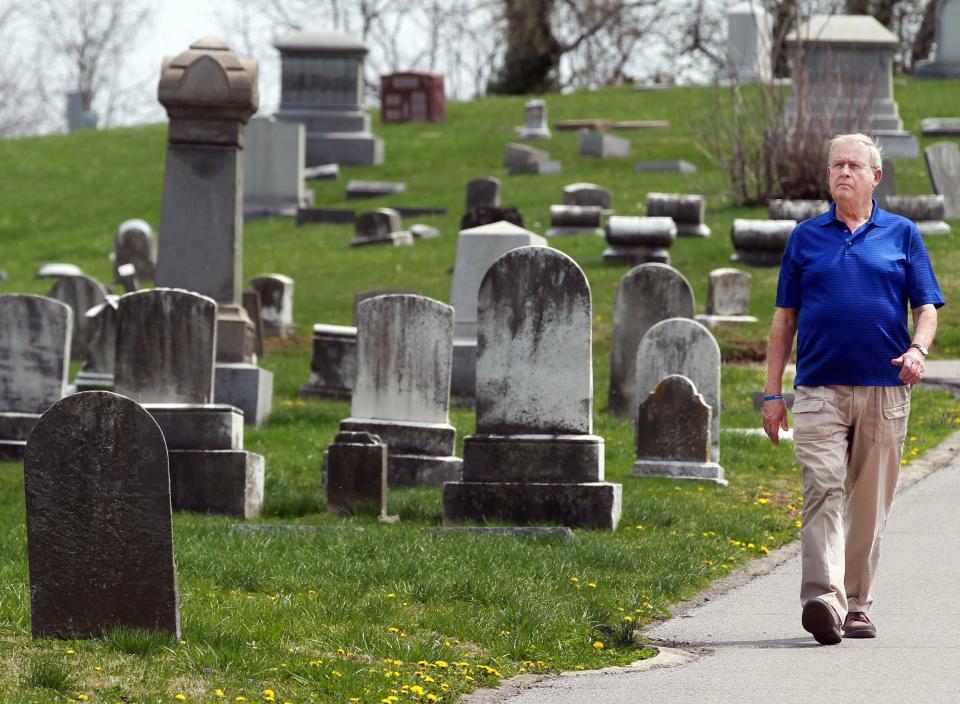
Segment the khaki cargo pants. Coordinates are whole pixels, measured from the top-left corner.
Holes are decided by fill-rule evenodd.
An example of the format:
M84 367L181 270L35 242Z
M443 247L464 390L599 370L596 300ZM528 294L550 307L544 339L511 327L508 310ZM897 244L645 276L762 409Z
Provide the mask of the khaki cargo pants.
M802 554L801 604L818 597L834 608L842 621L849 610L868 612L872 602L871 587L879 561L881 537L895 494L910 408L910 386L853 386L834 385L816 387L798 386L793 407L795 452L803 470Z

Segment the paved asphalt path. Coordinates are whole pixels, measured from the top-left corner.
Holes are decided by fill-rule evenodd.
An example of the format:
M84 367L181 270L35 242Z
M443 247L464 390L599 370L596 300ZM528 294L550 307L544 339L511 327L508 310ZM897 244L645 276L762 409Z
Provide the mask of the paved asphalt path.
M877 639L845 640L837 646L820 646L801 628L799 596L800 559L795 553L772 570L644 632L662 648L660 655L644 664L645 669L617 668L595 672L570 673L548 678L518 678L495 691L477 692L463 702L525 704L692 704L761 702L765 704L960 703L960 444L957 433L928 454L940 456L936 465L923 468L921 480L900 490L888 522L871 617L879 629Z

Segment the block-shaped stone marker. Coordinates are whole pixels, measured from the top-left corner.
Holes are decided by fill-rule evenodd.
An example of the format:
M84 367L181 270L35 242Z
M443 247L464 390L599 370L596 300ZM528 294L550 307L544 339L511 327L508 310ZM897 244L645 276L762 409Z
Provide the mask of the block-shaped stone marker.
M521 227L504 221L463 230L459 233L452 285L451 302L455 311L453 371L451 385L452 392L460 396L473 397L475 392L477 328L477 297L482 279L488 269L500 256L517 247L532 245L547 245L547 239Z
M586 234L601 236L605 233L602 227L603 208L597 206L550 205L550 227L546 233L547 237Z
M681 273L669 265L658 263L646 263L632 269L620 280L614 304L611 346L611 372L608 399L609 410L620 418L633 420L637 404L636 383L637 348L644 335L656 322L675 317L693 318L694 312L694 296L690 284Z
M340 399L350 399L355 384L356 370L356 327L325 324L314 324L313 329L313 340L309 379L307 383L300 387L299 396L304 398L313 397Z
M86 359L88 341L90 334L90 323L84 314L90 309L104 302L108 293L104 285L92 277L82 274L78 276L64 276L57 279L47 294L49 298L61 301L69 306L73 311L73 328L71 346L71 358L78 360Z
M771 220L792 220L799 222L816 217L830 209L830 203L824 200L808 199L771 199L768 203L769 216Z
M668 249L675 241L677 234L677 227L673 219L668 217L612 216L606 222L606 238L608 246L602 255L605 262L614 263L640 264L647 262L656 262L669 264L670 260Z
M350 247L356 247L374 244L384 244L396 246L407 246L413 244L413 237L410 232L402 230L402 221L400 213L396 210L391 208L378 208L378 209L360 214L355 221L355 237L350 243Z
M525 145L514 143L509 143L505 145L503 155L503 166L513 173L513 169L524 167L529 167L537 163L549 161L549 153L543 150L538 149Z
M711 409L690 379L681 375L670 375L663 379L638 407L636 430L636 459L633 476L707 480L726 485L723 468L711 459Z
M501 184L500 180L493 177L479 177L468 182L466 190L465 211L468 212L474 208L481 207L500 207L500 198Z
M115 363L118 297L110 294L104 302L92 308L85 313L89 329L89 336L86 360L83 367L78 373L74 383L78 391L103 390L113 390L113 378Z
M132 264L136 272L136 280L141 281L153 281L155 277L155 267L157 255L157 245L152 228L147 222L141 219L129 219L120 224L115 235L115 248L113 261L116 283L121 283L119 268L126 264Z
M551 134L547 122L547 107L545 102L541 99L535 99L526 102L524 106L524 125L518 137L522 141L544 139L551 139Z
M585 157L608 158L618 158L630 156L631 143L628 139L594 131L585 130L580 132L580 155Z
M664 172L693 173L697 171L696 165L682 159L675 160L655 161L649 161L637 163L635 167L635 172Z
M293 320L294 282L291 277L281 274L262 274L250 279L250 287L259 294L261 319L264 335L286 337L290 335L296 329Z
M650 328L640 341L637 352L636 391L638 403L652 393L663 379L672 374L680 374L690 379L712 409L711 430L711 460L719 463L720 447L720 390L721 362L719 346L710 331L700 323L686 318L672 318L657 323Z
M883 207L890 212L906 217L914 221L923 236L950 234L950 225L944 221L945 213L945 200L942 195L912 196L892 196L887 197L886 202Z
M410 486L442 483L460 478L462 461L454 455L456 430L449 422L449 408L454 312L450 306L425 297L413 295L384 295L363 301L358 307L357 332L357 377L352 397L351 416L340 423L341 431L367 432L378 435L389 447L389 486Z
M46 297L29 294L2 294L0 298L0 459L22 457L30 431L43 412L63 397L66 389L73 318L73 310L64 303Z
M314 199L313 191L305 186L306 132L301 123L278 120L273 116L260 116L250 119L246 129L244 150L243 197L244 214L248 217L265 216L277 214L293 214L298 207L312 206Z
M492 265L483 278L478 297L479 325L477 364L477 433L464 439L464 479L444 485L444 523L499 521L515 524L552 522L575 527L614 529L621 513L621 486L604 482L603 439L592 434L592 313L590 287L581 268L569 256L547 247L531 246L508 251Z
M115 366L115 391L141 403L170 403L207 404L213 402L216 317L216 304L211 298L184 290L157 288L126 294L119 298L117 316L117 342Z
M921 120L921 128L923 136L960 136L960 118L956 117L943 117L939 118L925 118Z
M763 267L779 266L788 240L797 224L797 220L757 220L736 218L731 227L731 239L735 252L731 257L731 261L752 266Z
M927 165L933 187L935 193L943 196L945 216L950 219L960 218L960 146L955 142L937 142L927 147L924 152Z
M406 184L402 182L368 181L361 180L350 180L346 187L346 197L348 200L370 198L401 193L406 191Z
M647 196L647 215L651 217L671 217L676 224L678 236L686 236L705 237L710 236L711 230L705 223L705 198L701 195L664 193L650 192Z
M79 393L56 403L40 418L28 442L24 465L31 602L32 632L38 638L90 639L118 627L158 630L179 639L178 592L173 550L170 479L164 434L148 412L131 400L107 391Z
M584 182L579 182L565 186L563 192L563 204L577 206L597 206L607 211L612 209L612 196L609 190L596 184Z
M378 436L363 432L339 432L328 449L327 466L327 491L328 513L339 515L350 515L357 506L374 507L382 517L387 514L388 461L388 449Z
M749 315L750 295L752 280L752 274L733 268L726 267L710 271L708 279L708 291L705 315L697 315L695 319L710 327L728 323L750 323L757 322L757 317Z

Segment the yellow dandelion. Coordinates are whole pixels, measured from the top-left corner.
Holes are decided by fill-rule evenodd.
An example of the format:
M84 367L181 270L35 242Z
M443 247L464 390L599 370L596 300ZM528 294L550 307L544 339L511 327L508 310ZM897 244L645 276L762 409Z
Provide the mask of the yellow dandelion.
M89 696L84 693L80 693L76 695L76 699L79 701L87 701L89 700Z
M65 650L66 654L71 655L76 654L76 652L74 649L70 648L69 648Z
M438 668L445 669L448 667L448 663L442 660L438 660L434 663Z
M434 694L431 693L426 695L426 697L427 701L432 702L436 702L438 701L438 697Z
M588 587L593 588L597 588L597 583L593 582L589 582L587 585Z
M180 701L184 701L188 698L182 693L178 693L174 698Z
M398 596L394 593L391 593L387 594L386 598L395 598Z
M226 696L224 691L222 689L219 689L215 690L215 695L218 697L223 698Z
M603 642L598 640L593 642L593 648L597 649L599 650L604 648L605 646Z
M418 685L414 685L409 688L411 692L417 695L422 695L426 693L426 690L422 686Z
M763 554L768 555L770 551L769 550L766 546L762 546L761 545L760 550Z

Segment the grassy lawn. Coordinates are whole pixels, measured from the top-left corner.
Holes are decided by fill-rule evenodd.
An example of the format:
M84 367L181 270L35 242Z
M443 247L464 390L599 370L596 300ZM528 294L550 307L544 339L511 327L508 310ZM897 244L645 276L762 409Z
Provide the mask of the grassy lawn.
M708 89L681 88L647 93L619 89L548 97L549 118L670 119L670 129L631 132L633 158L603 161L580 158L576 133L555 132L552 141L536 144L564 163L563 175L509 177L500 166L502 147L522 120L522 97L451 104L446 125L375 125L386 144L385 166L344 168L341 181L314 184L318 206L372 208L390 204L446 207L449 215L407 219L436 225L443 235L408 248L347 248L353 229L346 225L295 226L289 218L258 221L245 226L245 274L276 272L295 278L296 337L271 344L262 365L275 371L275 411L265 428L247 430L247 448L266 455L267 471L264 522L315 526L311 531L236 532L225 518L178 514L173 522L184 640L174 643L150 633L114 631L95 641L32 641L21 464L0 462L0 702L133 701L451 702L464 692L518 673L620 665L652 654L632 632L742 563L798 537L800 477L789 446L775 448L762 438L723 433L721 459L731 486L632 479L632 426L606 412L613 296L626 267L602 263L603 239L585 236L550 241L581 263L591 283L594 307L595 432L606 439L607 479L623 483L623 521L614 533L576 531L574 539L487 537L422 531L442 522L439 488L392 491L389 507L402 521L386 526L365 513L345 519L328 517L320 477L321 456L350 404L296 399L297 390L308 378L312 323L351 323L353 292L385 288L408 289L448 301L457 230L468 179L487 174L503 180L502 201L520 209L530 230L546 231L550 204L560 202L563 184L587 180L609 187L619 214L642 213L647 191L704 192L713 238L679 240L671 250L673 263L690 281L703 313L708 271L730 263L729 227L735 217L765 217L763 210L733 206L724 177L690 139L686 118L708 108ZM107 283L114 230L123 219L141 217L158 226L165 151L165 126L148 127L0 142L0 265L9 275L0 290L45 293L50 283L32 278L44 261L70 261ZM750 395L764 383L759 361L773 307L777 269L754 269L751 311L762 322L721 329L723 427L758 427ZM916 389L905 457L916 458L958 426L960 406L949 394ZM918 134L921 117L960 114L960 81L919 83L897 79L895 90L906 127ZM959 291L958 221L953 234L926 242L949 303ZM343 186L351 178L406 181L407 193L347 204ZM923 158L896 162L899 193L930 193ZM944 308L933 357L955 357L960 347L960 323ZM699 166L695 174L633 173L634 161L683 158ZM452 410L459 439L475 430L472 409Z

